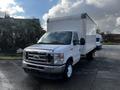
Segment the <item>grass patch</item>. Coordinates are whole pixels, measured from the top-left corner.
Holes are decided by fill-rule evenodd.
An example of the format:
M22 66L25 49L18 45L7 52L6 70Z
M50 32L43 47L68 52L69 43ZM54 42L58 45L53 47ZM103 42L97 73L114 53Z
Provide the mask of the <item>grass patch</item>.
M7 54L3 53L1 54L0 55L0 60L21 60L22 58L22 54Z

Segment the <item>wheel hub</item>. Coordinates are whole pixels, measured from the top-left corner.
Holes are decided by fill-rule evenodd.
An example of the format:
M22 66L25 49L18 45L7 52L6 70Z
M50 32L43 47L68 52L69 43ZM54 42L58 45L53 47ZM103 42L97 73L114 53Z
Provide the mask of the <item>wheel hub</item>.
M67 76L70 77L71 77L72 73L72 66L70 64L68 67Z

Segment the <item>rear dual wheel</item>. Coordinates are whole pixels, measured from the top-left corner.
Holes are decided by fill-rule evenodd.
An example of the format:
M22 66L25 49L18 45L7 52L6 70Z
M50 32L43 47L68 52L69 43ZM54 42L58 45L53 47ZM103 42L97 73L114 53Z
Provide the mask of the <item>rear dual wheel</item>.
M89 52L86 56L86 57L88 61L92 61L93 60L95 55L95 51L91 51L93 52Z

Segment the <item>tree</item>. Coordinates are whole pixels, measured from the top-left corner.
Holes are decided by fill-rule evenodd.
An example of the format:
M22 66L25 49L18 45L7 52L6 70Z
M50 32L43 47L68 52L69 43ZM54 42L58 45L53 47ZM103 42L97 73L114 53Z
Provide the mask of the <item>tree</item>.
M28 46L37 42L37 41L45 32L42 28L38 19L19 19L7 18L3 18L0 22L0 47L2 50L3 51L7 51L5 52L11 51L15 51L19 48L24 48Z
M97 28L96 33L100 34L100 29L98 29Z

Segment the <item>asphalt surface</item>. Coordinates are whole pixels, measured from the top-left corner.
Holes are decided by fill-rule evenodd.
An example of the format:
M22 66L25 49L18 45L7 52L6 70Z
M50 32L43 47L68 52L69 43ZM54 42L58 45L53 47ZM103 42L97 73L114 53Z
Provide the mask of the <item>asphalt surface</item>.
M29 76L25 73L24 72L21 66L21 60L15 61L16 60L10 61L6 61L0 60L0 90L120 90L120 46L118 45L115 45L111 46L103 46L103 49L99 51L97 51L95 56L95 60L89 62L86 60L82 60L73 68L75 68L73 77L72 78L70 81L56 80L50 80L38 78L34 78L30 76Z

